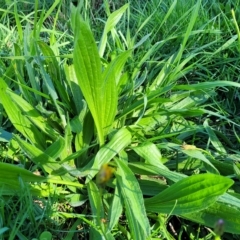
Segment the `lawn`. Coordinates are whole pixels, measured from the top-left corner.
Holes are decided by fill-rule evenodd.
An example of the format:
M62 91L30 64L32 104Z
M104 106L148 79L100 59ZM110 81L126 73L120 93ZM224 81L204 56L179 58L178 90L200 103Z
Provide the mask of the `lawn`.
M155 239L195 239L233 240L240 239L240 69L240 1L170 0L127 1L97 0L72 1L68 0L43 1L33 0L18 1L0 0L0 239L23 240L120 239L138 240Z

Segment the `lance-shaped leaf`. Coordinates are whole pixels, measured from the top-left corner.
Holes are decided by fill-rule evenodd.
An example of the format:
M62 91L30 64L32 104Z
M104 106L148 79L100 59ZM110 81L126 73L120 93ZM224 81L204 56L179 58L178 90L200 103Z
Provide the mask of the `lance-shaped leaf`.
M236 234L240 234L240 210L235 207L229 205L229 203L224 203L216 201L213 205L212 205L208 208L199 212L196 212L187 214L183 214L181 215L182 217L192 221L195 222L205 225L205 226L214 227L217 225L219 220L223 220L223 226L224 232L227 232Z
M170 214L168 213L177 214L184 214L193 212L201 210L206 208L215 202L220 195L224 194L227 189L233 184L233 180L228 178L217 175L207 173L207 174L192 175L191 177L185 178L174 184L167 189L163 191L159 194L151 198L145 200L145 205L147 210L152 212L156 212Z
M12 98L13 95L10 90L7 86L3 79L0 79L0 101L4 108L7 114L9 119L12 123L15 128L25 137L35 145L41 148L44 148L45 137L31 121L29 120L28 115L23 114L22 109L16 104Z
M93 36L87 24L80 19L80 16L76 15L76 19L75 19L77 27L75 33L75 43L73 55L74 61L74 66L79 85L94 119L95 123L98 133L99 140L103 140L102 117L102 105L101 107L102 91L101 64L100 59L95 41Z
M128 50L118 55L112 62L108 64L107 68L104 71L102 76L104 81L103 101L102 104L105 108L104 123L104 135L108 134L108 130L114 120L116 114L117 106L117 102L118 88L117 86L119 82L119 80L122 74L124 66L128 58L131 56L132 50ZM111 89L111 91L108 90Z
M90 181L87 185L89 200L91 207L92 213L95 217L94 216L93 221L96 226L101 229L100 231L96 231L96 229L95 228L91 228L90 233L90 237L91 235L92 239L101 239L101 237L102 233L101 233L103 222L102 224L101 219L104 219L104 208L102 203L100 191L99 190L94 182Z
M101 40L100 44L99 45L99 52L101 57L103 56L107 41L107 36L108 32L110 32L117 24L121 18L123 14L126 10L128 8L129 4L125 4L125 5L121 7L121 8L110 14L106 23L105 26Z
M17 105L15 106L18 106L24 116L25 116L39 129L44 133L48 135L51 139L56 140L59 134L60 133L56 132L53 128L51 128L47 122L47 119L42 116L41 113L38 112L35 107L30 104L26 101L20 96L9 90L7 92L13 103Z
M219 174L219 173L216 167L204 156L200 150L196 149L191 149L193 150L189 149L191 150L181 150L182 152L191 157L194 158L201 160L205 165L206 169L210 172L215 174Z
M121 190L117 187L116 186L112 202L109 209L108 214L109 218L108 227L108 231L111 232L111 231L118 222L120 217L122 213L123 207L123 205L119 190Z
M111 125L116 112L117 106L117 95L116 82L113 77L108 77L108 74L103 76L101 63L97 47L92 33L87 24L83 21L81 19L79 15L75 13L75 17L71 19L73 19L74 23L73 25L78 26L75 30L75 43L73 55L74 65L75 70L79 85L93 117L96 126L99 142L101 146L104 142L104 133L105 129Z
M147 217L142 194L140 187L133 173L124 161L115 159L118 167L116 174L117 182L117 186L119 189L119 193L121 193L125 206L128 223L131 233L131 238L134 239L144 240L148 238L150 234L150 229L149 222Z
M146 142L136 147L133 147L133 150L140 156L145 159L147 163L153 165L153 166L157 166L164 169L166 169L168 168L164 166L162 162L162 157L160 152L156 145L150 142Z
M25 182L41 182L45 180L45 178L40 176L38 176L27 170L20 167L5 163L0 162L0 185L5 184L9 186L11 186L15 189L18 185L19 188L20 180L19 182L20 179Z
M50 174L54 171L56 171L63 168L61 166L52 156L49 155L50 153L56 156L60 154L60 153L64 147L62 143L61 138L56 141L53 145L56 147L60 147L59 148L55 148L56 152L50 147L50 149L45 152L33 145L23 140L19 137L16 134L14 137L17 142L22 150L31 160L45 171Z
M66 92L66 88L61 81L61 76L60 71L59 64L55 56L53 51L47 44L42 41L38 41L37 43L43 54L44 58L44 62L46 63L47 67L47 71L58 93L58 94L67 106L70 108L69 98Z
M116 133L110 141L110 142L103 146L98 152L95 158L85 167L86 171L89 167L90 168L86 182L87 182L93 178L98 172L100 168L103 164L108 163L114 157L122 150L131 143L131 136L130 132L127 129L123 128Z

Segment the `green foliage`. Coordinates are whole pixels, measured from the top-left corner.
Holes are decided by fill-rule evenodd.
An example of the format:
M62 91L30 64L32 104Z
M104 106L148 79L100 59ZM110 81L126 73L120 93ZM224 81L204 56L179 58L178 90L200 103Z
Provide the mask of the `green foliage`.
M135 239L147 239L150 234L150 229L149 222L145 210L142 193L138 183L133 173L121 159L116 161L118 169L116 174L117 182L117 188L119 188L118 192L120 192L126 209L126 216L128 220L128 224L130 229L132 238Z
M128 3L121 1L117 4L112 1L81 1L77 7L70 6L70 1L46 1L44 6L38 0L32 1L4 1L5 8L0 8L0 57L0 208L1 214L0 239L174 239L173 234L179 238L208 239L222 235L224 239L234 239L235 234L240 234L239 213L240 209L239 168L239 131L240 125L238 109L239 93L239 32L238 23L239 1L232 2L234 9L230 12L229 3L224 5L214 1L165 1L150 0L145 2L132 0ZM211 231L219 221L223 219L223 231ZM100 174L104 181L96 181Z
M218 196L223 194L233 183L232 179L227 179L223 177L211 174L201 174L199 175L194 175L190 177L183 179L172 185L167 189L163 191L159 194L151 198L145 200L145 205L147 210L154 212L168 213L175 214L179 215L198 211L204 209L208 207L216 201Z
M117 90L116 86L115 73L111 74L114 69L106 69L107 73L102 73L102 69L100 59L95 41L91 32L83 21L80 20L80 17L77 13L74 19L75 28L75 43L73 56L74 66L79 85L87 103L93 117L96 127L98 133L98 137L100 145L103 145L104 141L104 136L107 134L104 134L112 124L113 120L115 116L117 105Z

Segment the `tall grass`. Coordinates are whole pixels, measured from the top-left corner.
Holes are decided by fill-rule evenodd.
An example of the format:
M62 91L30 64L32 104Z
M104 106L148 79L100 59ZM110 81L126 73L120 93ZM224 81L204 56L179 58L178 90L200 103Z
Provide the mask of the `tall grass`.
M240 206L239 195L239 119L238 106L240 85L238 72L239 52L238 1L224 5L216 1L148 1L144 3L140 1L121 2L107 1L82 1L75 7L68 1L43 2L37 1L14 2L4 1L0 13L1 58L0 63L0 161L1 220L0 239L166 239L207 238L238 239Z

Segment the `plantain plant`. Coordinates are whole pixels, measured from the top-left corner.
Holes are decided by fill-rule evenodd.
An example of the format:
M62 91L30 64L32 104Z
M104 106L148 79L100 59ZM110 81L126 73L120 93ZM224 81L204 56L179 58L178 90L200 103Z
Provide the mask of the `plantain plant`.
M86 236L90 239L121 239L121 233L127 239L153 239L156 231L169 239L165 225L161 219L166 216L178 216L211 227L220 219L224 219L226 232L240 234L238 214L240 210L239 195L226 193L235 181L221 174L228 168L230 175L235 173L228 163L221 162L210 152L189 144L182 145L181 141L199 133L207 135L211 143L219 154L227 154L226 150L206 118L201 126L188 119L208 114L224 118L220 113L215 113L205 107L204 103L214 96L216 87L240 87L239 83L228 81L216 81L193 84L177 83L181 78L196 68L197 63L192 60L202 53L206 46L190 54L184 53L192 33L201 4L199 0L193 7L189 22L179 47L164 60L153 75L143 65L150 58L168 41L154 43L137 61L137 65L131 68L131 60L140 48L151 41L151 34L147 34L139 40L137 34L131 37L129 25L126 27L128 35L125 37L117 32L116 26L130 8L129 3L109 14L100 40L97 44L91 29L89 20L80 15L81 7L72 7L70 20L73 36L66 35L66 44L72 44L72 53L61 54L57 35L56 24L60 8L56 8L56 16L49 42L43 41L41 35L44 21L50 16L55 7L51 8L45 13L35 14L33 27L29 22L23 26L17 12L16 4L14 15L20 41L14 44L11 62L0 79L0 103L8 123L12 126L13 132L1 129L2 138L8 145L8 149L2 151L1 156L5 161L0 162L0 176L1 194L10 197L20 193L22 189L28 189L30 199L54 199L59 202L70 203L71 210L51 212L51 218L71 219L72 227L65 239L70 239L79 224L83 224L88 231ZM176 4L176 0L172 5L165 17L166 22ZM184 170L198 168L200 173L189 174ZM20 225L10 237L20 236ZM172 162L170 158L172 153L177 153L178 157ZM150 21L150 17L140 26L139 31ZM113 54L109 49L111 44L117 49ZM178 136L178 140L172 140L173 136ZM109 10L107 1L105 7ZM109 41L111 33L112 42Z

